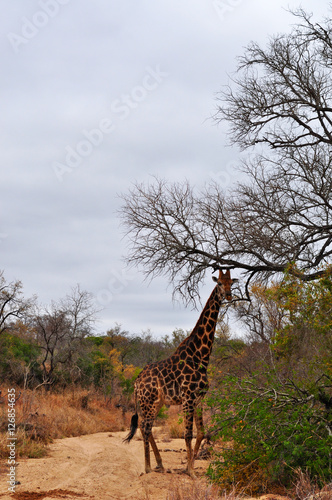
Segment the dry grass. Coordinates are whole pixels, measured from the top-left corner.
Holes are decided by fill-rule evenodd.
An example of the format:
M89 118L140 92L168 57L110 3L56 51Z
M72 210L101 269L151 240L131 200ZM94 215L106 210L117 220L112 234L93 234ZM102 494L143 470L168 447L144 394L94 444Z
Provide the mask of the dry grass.
M15 403L16 414L15 419L17 443L16 451L18 457L26 457L35 458L45 455L47 451L47 444L58 438L77 436L99 432L118 431L126 429L129 424L129 416L124 416L121 410L116 408L96 393L80 390L73 391L69 390L62 393L55 393L42 391L35 391L26 390ZM6 458L8 453L7 443L8 433L7 400L3 400L0 409L0 458ZM7 394L7 389L2 392Z
M326 485L322 488L320 488L310 480L310 478L308 474L299 469L295 471L297 478L294 484L294 488L292 492L292 496L297 500L332 500L332 483Z
M168 410L168 417L165 423L165 436L171 439L183 438L185 429L184 420L181 406L171 406Z
M197 479L193 481L185 481L177 479L173 482L168 492L167 500L243 500L248 497L238 488L234 487L231 491L225 492L220 492L217 486L209 485L202 479ZM296 471L297 478L293 489L287 492L286 490L277 494L266 494L259 498L266 499L280 498L296 500L332 500L332 484L326 485L322 488L312 483L307 473L300 470Z
M217 486L213 485L208 485L205 480L198 479L189 482L179 481L181 480L174 481L168 492L167 496L167 500L238 500L241 498L234 492L232 492L221 494Z

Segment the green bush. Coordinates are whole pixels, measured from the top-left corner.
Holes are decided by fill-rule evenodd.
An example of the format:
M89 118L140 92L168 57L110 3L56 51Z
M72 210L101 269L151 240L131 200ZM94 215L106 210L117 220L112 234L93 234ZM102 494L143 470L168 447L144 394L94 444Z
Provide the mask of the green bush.
M257 285L250 290L255 300L248 305L242 305L239 317L248 323L250 336L241 350L235 349L233 359L227 360L226 370L233 376L225 376L214 383L216 388L209 400L209 405L215 414L212 433L223 439L224 447L209 468L209 478L225 487L229 486L248 487L248 493L255 493L276 482L289 486L293 481L297 470L301 470L312 480L321 484L331 481L332 441L332 275L329 266L319 280L307 283L296 277L295 265L290 265L281 282L272 284L269 288Z
M163 405L159 411L157 415L157 418L163 420L167 420L169 416L168 413L168 407L165 405Z
M212 481L219 483L224 488L236 486L241 488L248 487L251 494L263 490L271 483L280 482L287 486L291 483L296 469L306 470L311 478L322 482L331 480L332 445L330 412L313 395L309 395L291 383L282 384L278 382L278 378L275 373L275 381L267 380L264 388L261 383L261 374L258 378L253 376L242 381L236 377L229 377L223 381L223 391L215 391L209 399L208 404L219 411L214 416L212 432L219 438L223 439L224 447L220 453L216 454L208 470L208 474Z
M27 339L26 340L10 333L5 332L1 335L0 344L0 350L1 354L0 363L0 378L3 380L7 380L15 384L23 384L25 377L28 381L34 379L41 379L41 372L38 361L41 350L39 346L32 341Z

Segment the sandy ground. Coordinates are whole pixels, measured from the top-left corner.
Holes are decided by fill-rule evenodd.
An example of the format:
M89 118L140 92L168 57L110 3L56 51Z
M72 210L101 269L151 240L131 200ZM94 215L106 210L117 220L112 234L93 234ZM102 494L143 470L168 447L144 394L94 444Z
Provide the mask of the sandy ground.
M118 432L114 433L101 433L57 440L50 447L49 456L41 459L21 459L17 468L16 480L20 482L16 487L16 494L8 494L7 469L2 466L0 481L0 500L11 499L28 500L61 498L76 499L138 499L165 500L169 489L175 481L192 481L189 477L181 472L185 465L186 454L183 439L174 439L168 442L157 441L167 473L156 473L144 474L143 445L139 438L135 438L129 445L121 442L128 432ZM198 476L203 474L209 464L205 461L198 460L195 469ZM151 452L152 466L155 458Z
M144 474L143 447L141 439L135 437L129 445L121 442L128 432L101 433L57 440L50 447L49 455L45 458L20 460L17 469L16 480L20 482L16 487L16 492L12 494L8 493L7 475L8 469L2 465L0 480L0 500L32 500L43 499L48 500L56 498L67 499L91 499L106 500L110 499L161 500L166 500L169 492L178 483L189 483L193 480L183 473L186 461L186 455L183 439L176 439L166 442L161 435L158 440L158 430L156 436L156 441L161 452L166 473L153 472L149 474ZM206 481L202 476L208 465L206 460L197 460L194 470L200 481ZM277 500L278 496L268 495L260 498ZM151 452L152 466L155 458Z

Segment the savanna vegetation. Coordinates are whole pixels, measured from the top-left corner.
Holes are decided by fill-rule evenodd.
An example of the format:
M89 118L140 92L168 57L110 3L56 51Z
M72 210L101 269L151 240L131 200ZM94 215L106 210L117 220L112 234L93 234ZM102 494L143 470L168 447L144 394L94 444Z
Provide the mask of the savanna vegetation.
M257 284L251 288L252 302L239 304L234 313L247 330L246 342L230 340L222 347L223 352L219 365L221 373L213 378L214 389L209 394L207 403L213 412L211 434L224 440L220 451L215 455L208 472L211 480L229 489L235 485L251 492L267 490L278 483L290 487L301 470L319 487L331 483L332 407L332 323L331 306L332 281L329 268L319 280L307 283L287 271L281 281L268 287Z
M208 426L208 440L204 447L210 462L208 476L219 490L254 494L282 487L293 489L299 477L314 491L331 483L332 405L332 316L331 312L332 282L329 267L325 274L318 280L306 283L288 270L279 282L274 282L269 286L258 284L251 286L251 302L235 302L232 313L243 331L240 339L231 334L225 317L219 322L209 368L210 390L206 399L206 422ZM133 335L116 325L104 335L93 335L95 313L91 296L76 287L68 297L45 312L36 307L35 301L28 301L23 314L8 314L10 307L9 293L14 284L7 284L2 274L3 312L8 315L0 339L1 398L0 403L1 430L0 453L4 459L7 454L7 388L15 388L16 430L19 456L40 457L46 452L47 446L54 438L104 431L124 430L128 427L132 408L132 395L135 378L146 363L164 358L171 354L187 333L181 330L174 330L172 334L156 341L149 332ZM181 417L168 422L168 411L165 407L161 412L159 421L168 423L170 437L182 437L184 428ZM16 283L16 297L24 302L21 284Z
M78 435L95 432L125 430L128 426L132 409L132 394L136 377L145 364L163 358L170 354L185 336L185 332L177 330L159 340L154 339L149 331L133 334L126 331L116 324L104 334L96 334L95 329L98 314L93 296L76 285L65 298L46 307L38 305L36 297L25 299L21 282L8 283L2 271L0 275L0 416L0 458L6 458L8 453L7 444L9 417L8 410L14 408L18 456L38 457L46 453L47 445L55 438ZM182 425L174 425L173 434L178 432ZM164 409L160 416L162 422L166 415Z

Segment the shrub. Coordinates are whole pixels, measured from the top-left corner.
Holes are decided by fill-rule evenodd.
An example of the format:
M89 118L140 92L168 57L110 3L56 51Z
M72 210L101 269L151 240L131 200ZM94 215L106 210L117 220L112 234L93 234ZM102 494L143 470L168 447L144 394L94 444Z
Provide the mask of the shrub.
M274 373L276 379L267 381L265 386L260 385L262 381L253 376L243 381L236 377L229 377L224 380L223 391L214 391L207 404L219 410L214 416L212 432L226 444L221 452L216 455L208 470L208 474L212 481L219 483L223 487L231 487L237 485L242 488L246 486L251 494L266 490L269 484L279 481L286 485L290 485L293 479L295 470L299 468L307 471L309 477L319 479L322 483L330 479L332 456L331 451L332 439L330 431L330 421L331 417L325 407L311 395L307 396L305 392L290 383L281 384Z
M41 378L41 371L37 360L40 353L40 347L28 339L23 339L11 333L4 332L1 336L0 343L0 349L1 353L0 362L0 378L3 380L7 379L10 383L17 384L26 384L31 380L35 378Z

